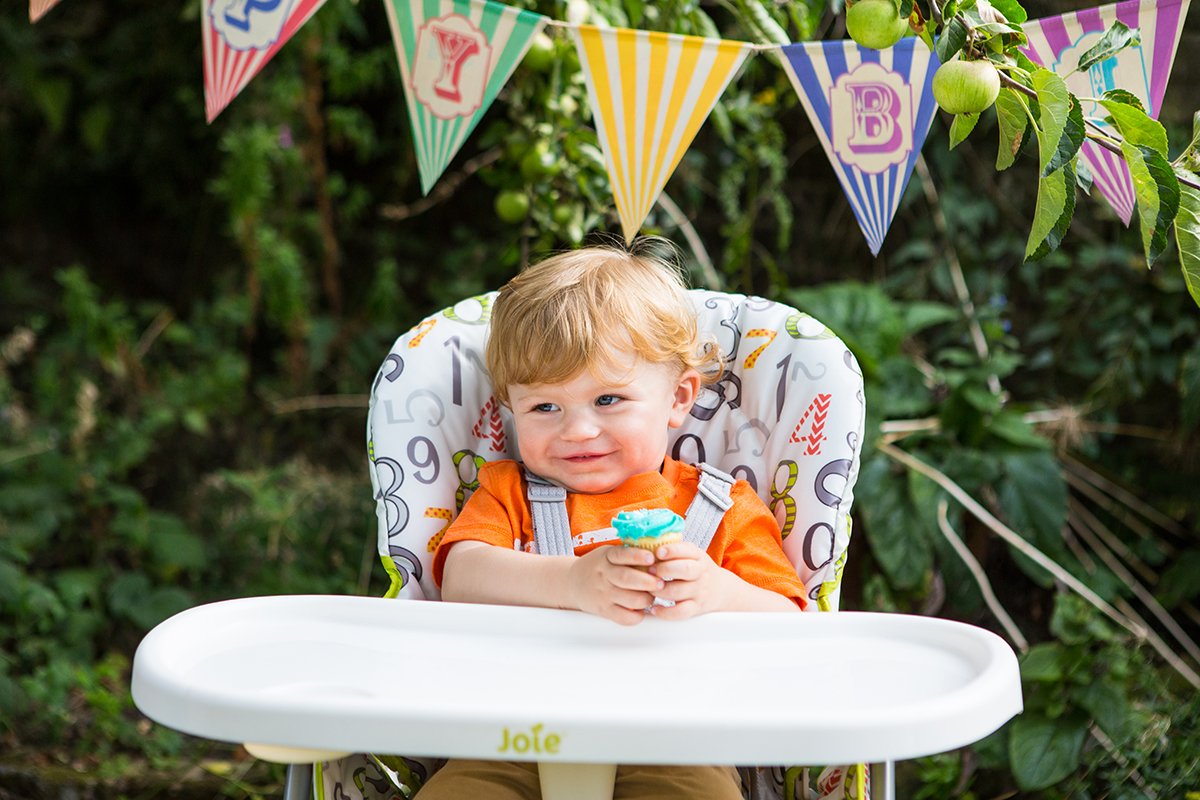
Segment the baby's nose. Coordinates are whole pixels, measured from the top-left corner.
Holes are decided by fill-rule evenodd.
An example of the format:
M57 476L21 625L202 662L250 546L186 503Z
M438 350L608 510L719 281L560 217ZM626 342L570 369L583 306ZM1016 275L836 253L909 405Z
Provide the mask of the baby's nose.
M571 441L577 441L595 438L599 433L599 427L591 414L585 413L569 414L565 419L561 434L562 438Z

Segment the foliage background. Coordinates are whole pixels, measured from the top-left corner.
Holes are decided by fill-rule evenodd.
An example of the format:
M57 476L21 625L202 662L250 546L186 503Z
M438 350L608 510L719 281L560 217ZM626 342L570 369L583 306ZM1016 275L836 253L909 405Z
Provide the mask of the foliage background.
M278 771L247 779L239 752L183 738L138 717L127 696L127 666L141 634L170 614L205 600L275 592L381 593L387 581L374 555L374 516L363 443L366 391L392 340L425 315L459 298L498 286L527 259L617 229L576 60L563 36L546 62L524 65L428 199L421 197L395 58L381 2L331 0L211 126L204 123L198 0L67 0L32 27L23 0L0 0L0 739L16 764L65 765L113 779L149 766L175 776L198 764L228 779L223 791L236 798L272 790ZM1065 521L1082 506L1116 532L1146 583L1194 639L1200 630L1193 605L1200 587L1200 320L1170 252L1146 270L1137 231L1124 229L1100 198L1082 199L1062 249L1039 263L1021 263L1037 190L1033 158L996 174L994 115L953 152L945 148L948 120L939 117L924 149L929 176L915 175L879 258L872 258L823 152L781 68L759 55L732 85L666 189L687 223L657 208L648 226L681 242L697 282L791 301L835 327L866 367L872 430L889 420L938 420L897 443L937 468L1111 602L1132 595L1111 569L1080 547ZM1024 661L1027 714L978 746L901 766L901 780L911 797L1153 797L1200 791L1200 710L1193 691L1157 655L1021 559L953 501L948 514L1033 648ZM1002 630L935 523L943 490L882 454L867 445L842 607L933 613ZM821 3L593 1L589 11L614 24L752 40L841 38L841 21ZM1191 14L1160 117L1179 151L1187 143L1200 80L1200 25ZM1067 480L1066 462L1081 463L1161 512L1162 519L1097 499ZM517 226L497 220L492 202L502 190L527 194L532 213ZM520 4L559 19L589 10L578 1L526 0ZM1027 2L1031 19L1094 4ZM968 309L954 286L957 260L970 298ZM1022 415L1035 410L1052 421L1032 427Z

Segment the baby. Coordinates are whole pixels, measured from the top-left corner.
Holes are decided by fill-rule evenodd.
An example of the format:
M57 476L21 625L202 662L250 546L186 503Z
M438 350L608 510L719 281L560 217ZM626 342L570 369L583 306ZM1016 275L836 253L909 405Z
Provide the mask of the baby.
M655 242L642 239L629 250L600 247L567 252L534 265L505 285L495 302L485 357L497 399L512 410L521 460L487 463L479 470L480 485L446 533L435 554L434 577L447 601L539 606L581 610L627 625L639 624L647 614L674 621L713 611L799 611L805 604L804 587L783 552L777 522L747 482L676 461L667 454L669 430L683 424L704 385L718 378L723 360L716 347L699 339L696 315L679 272L650 252ZM663 507L687 517L703 481L729 496L717 506L704 548L689 540L660 546L656 552L621 546L611 521L620 512ZM452 760L421 789L420 800L457 797L539 798L537 767L531 763ZM741 798L736 771L729 767L673 767L633 765L619 767L614 797ZM563 552L548 554L542 547L555 536L537 528L556 513L531 511L531 498L566 509L557 534Z

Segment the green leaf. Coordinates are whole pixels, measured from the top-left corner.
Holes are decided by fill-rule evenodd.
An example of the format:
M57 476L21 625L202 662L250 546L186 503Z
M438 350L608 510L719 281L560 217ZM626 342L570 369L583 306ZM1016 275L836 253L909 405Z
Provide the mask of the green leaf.
M988 425L988 430L997 437L1017 446L1039 449L1045 449L1051 446L1050 440L1040 436L1030 424L1025 421L1022 414L1014 411L1003 411L994 415Z
M1004 44L1021 46L1027 44L1027 37L1019 26L1006 23L985 22L972 27L973 32L985 40L999 38Z
M978 766L984 769L1003 770L1007 772L1009 768L1008 746L1010 725L1006 725L969 747L978 757Z
M930 392L925 383L925 377L910 358L897 356L884 359L879 362L872 381L868 382L866 389L867 408L872 415L878 413L881 419L912 418L928 414L930 410Z
M27 699L16 681L12 679L8 673L8 667L6 661L0 658L0 711L7 719L14 719L26 709Z
M1168 138L1164 127L1158 122L1147 115L1141 108L1111 99L1101 99L1099 102L1110 114L1116 127L1125 141L1137 145L1147 146L1157 151L1165 157L1168 150Z
M1101 729L1117 742L1125 739L1130 719L1130 709L1125 687L1111 675L1107 675L1102 678L1090 681L1085 687L1072 689L1072 694L1077 700L1079 705L1091 714Z
M72 94L72 86L69 80L63 77L53 77L42 80L35 80L30 83L29 92L37 104L41 108L51 132L56 135L62 131Z
M998 488L1001 505L1011 526L1052 557L1063 549L1060 531L1067 517L1067 489L1057 461L1048 450L1009 453L1001 459L1005 474Z
M1132 106L1145 113L1145 108L1140 98L1131 92L1119 88L1106 91L1103 96L1104 99Z
M1059 169L1065 164L1074 160L1086 137L1086 129L1081 107L1075 95L1070 95L1067 115L1062 134L1059 140L1057 149L1048 165L1043 169L1043 174L1051 173Z
M630 26L636 27L642 19L645 5L644 0L625 0L624 4L628 20Z
M22 578L22 570L16 565L4 558L0 558L0 607L15 600L19 597L19 591Z
M873 369L875 364L889 356L898 354L905 335L905 320L899 304L893 300L877 285L852 282L825 283L819 287L794 290L788 294L790 302L803 311L822 321L841 336L866 370Z
M1071 96L1063 80L1052 72L1040 67L1032 76L1033 87L1036 93L1040 111L1038 123L1040 163L1040 173L1043 178L1053 171L1052 165L1065 129L1070 111Z
M1109 642L1114 640L1115 634L1111 626L1089 602L1077 594L1061 594L1056 597L1049 627L1052 634L1062 642L1069 645L1083 645L1094 641Z
M864 460L858 491L867 537L871 550L890 583L898 589L912 588L920 583L932 566L932 555L927 536L920 533L924 526L909 496L909 486L903 475L892 472L890 460L880 455Z
M1193 120L1193 135L1191 141L1188 146L1174 164L1187 165L1194 173L1200 166L1200 158L1197 157L1200 152L1200 111L1196 111Z
M1200 347L1195 347L1181 359L1179 381L1181 400L1181 423L1185 431L1189 431L1195 428L1200 421ZM1200 592L1200 579L1196 584Z
M1076 186L1086 194L1090 194L1094 181L1094 177L1090 169L1085 161L1077 159L1074 165L1076 169Z
M1011 54L1016 60L1017 67L1025 72L1026 74L1031 75L1041 68L1040 66L1027 57L1023 52L1017 50L1015 54ZM1012 77L1019 82L1025 84L1026 82L1020 74L1013 74Z
M1076 71L1082 72L1094 65L1114 56L1122 50L1141 43L1141 34L1139 29L1131 29L1117 19L1112 25L1097 44L1081 55Z
M949 141L949 149L953 149L966 138L975 127L980 117L980 113L973 113L969 114L955 114L951 127Z
M784 45L790 43L790 37L759 0L740 0L737 7L743 12L751 28L757 32L762 42L777 45Z
M1074 163L1068 163L1066 167L1040 179L1034 221L1026 249L1026 260L1037 261L1057 249L1070 224L1074 211L1076 199L1076 183Z
M1033 711L1027 711L1013 720L1009 738L1009 751L1011 767L1018 784L1023 790L1032 791L1048 787L1069 776L1078 766L1080 753L1088 728L1088 719L1080 714L1065 714L1053 720Z
M969 26L959 18L955 16L937 38L935 50L938 58L942 64L948 63L954 56L958 54L966 43L969 32Z
M904 308L904 337L910 336L934 325L956 321L962 318L962 310L943 303L931 302L915 302Z
M1180 206L1174 222L1177 243L1183 275L1188 290L1196 304L1200 307L1200 190L1180 182ZM1194 173L1188 173L1176 168L1177 173L1194 178Z
M1062 645L1056 642L1046 642L1034 646L1019 659L1021 677L1022 681L1042 682L1057 682L1063 679L1063 673L1062 663L1066 652Z
M54 580L54 584L59 596L66 606L74 610L78 610L98 597L102 582L108 577L108 571L92 567L84 569L68 569L57 574Z
M1181 603L1200 597L1200 550L1189 550L1178 556L1169 568L1164 571L1157 588L1156 597L1167 608L1174 608Z
M986 413L993 413L1000 409L1002 401L1000 397L985 386L973 383L966 383L959 388L958 392L971 407Z
M994 9L1002 14L1010 22L1018 25L1027 21L1028 17L1025 10L1017 0L990 0L990 3Z
M1014 163L1031 131L1031 123L1021 96L1014 90L1002 87L995 104L1000 131L999 145L996 166L997 171L1006 169Z
M1138 207L1144 249L1148 266L1152 264L1167 247L1167 233L1179 212L1181 200L1180 182L1162 152L1145 145L1135 144L1128 141L1121 142L1121 149L1132 176Z
M173 520L171 528L158 531L152 535L150 540L151 550L157 563L172 569L188 569L199 570L207 566L208 560L202 539Z
M132 572L118 577L109 588L108 597L110 608L114 614L127 617L144 630L148 630L167 618L194 605L195 601L189 592L181 588L171 586L152 588L149 579L142 573Z

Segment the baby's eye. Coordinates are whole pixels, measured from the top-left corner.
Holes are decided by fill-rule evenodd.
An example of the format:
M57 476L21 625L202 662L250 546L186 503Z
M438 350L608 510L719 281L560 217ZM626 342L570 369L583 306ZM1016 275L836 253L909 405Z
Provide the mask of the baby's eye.
M532 411L536 413L549 413L558 409L553 403L541 403L533 406Z
M621 397L614 395L603 395L597 398L596 403L599 406L611 406L621 401Z

